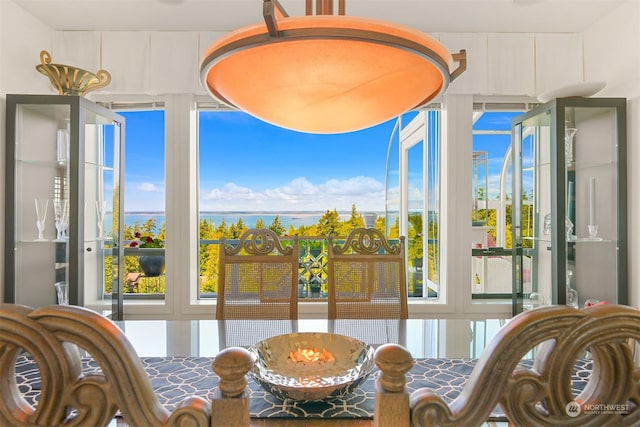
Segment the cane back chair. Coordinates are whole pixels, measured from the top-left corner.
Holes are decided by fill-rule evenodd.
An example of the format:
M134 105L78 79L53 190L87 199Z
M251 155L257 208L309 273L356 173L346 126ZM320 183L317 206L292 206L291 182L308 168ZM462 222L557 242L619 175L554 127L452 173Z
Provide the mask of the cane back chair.
M292 237L290 246L284 246L276 233L268 229L250 229L243 234L235 246L227 242L225 238L220 238L218 292L216 314L217 320L238 319L269 319L274 320L297 319L298 251L298 237Z
M396 244L390 244L381 231L371 228L358 228L351 231L342 245L333 243L333 238L329 236L328 255L328 305L329 319L404 319L408 318L405 250L404 239L402 235Z

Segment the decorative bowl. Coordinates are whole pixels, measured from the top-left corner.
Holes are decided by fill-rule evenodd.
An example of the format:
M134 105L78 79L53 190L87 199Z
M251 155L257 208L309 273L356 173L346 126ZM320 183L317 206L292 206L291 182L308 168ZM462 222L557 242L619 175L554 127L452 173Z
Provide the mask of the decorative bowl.
M48 77L53 87L58 90L60 95L74 95L83 96L90 91L104 87L109 84L111 80L111 76L109 72L105 70L98 70L95 74L86 70L68 65L51 63L51 54L44 49L40 54L41 63L35 67L39 72Z
M342 335L327 333L291 333L272 337L261 341L248 349L255 361L249 373L263 388L279 398L300 401L318 401L335 399L353 392L367 377L374 367L373 348L362 341ZM304 353L312 360L300 359Z

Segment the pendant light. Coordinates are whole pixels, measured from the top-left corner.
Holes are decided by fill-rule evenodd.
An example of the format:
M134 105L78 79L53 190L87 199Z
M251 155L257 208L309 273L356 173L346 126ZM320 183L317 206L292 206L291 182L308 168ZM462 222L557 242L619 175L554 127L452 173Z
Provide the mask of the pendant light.
M449 84L466 69L466 54L464 50L452 56L441 43L421 31L381 20L345 16L345 0L339 0L338 15L333 15L333 0L317 0L314 15L312 0L306 0L306 16L290 18L277 0L263 0L263 22L233 31L212 44L205 53L201 65L201 83L215 99L274 125L303 132L323 134L351 132L379 124L410 110L423 106L446 89ZM459 66L451 72L454 62Z

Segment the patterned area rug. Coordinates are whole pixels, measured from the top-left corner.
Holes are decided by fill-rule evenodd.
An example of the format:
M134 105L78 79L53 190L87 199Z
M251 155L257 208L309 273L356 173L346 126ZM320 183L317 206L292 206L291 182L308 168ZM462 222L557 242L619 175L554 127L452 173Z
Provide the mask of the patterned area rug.
M295 417L318 418L372 418L374 410L374 379L378 372L374 371L370 377L353 393L343 398L328 402L300 403L295 401L276 398L251 379L249 380L250 398L250 414L252 418L288 418ZM212 358L204 357L146 357L141 359L158 399L167 409L172 411L180 401L189 396L198 396L208 399L218 383L218 378L211 368ZM425 387L435 390L448 402L456 398L467 381L476 363L476 359L416 359L413 367L407 376L407 387L410 392ZM20 356L16 364L17 383L25 399L32 404L38 401L40 387L40 379L39 372L34 362L28 357ZM592 364L590 360L579 360L576 365L572 385L575 396L583 390L589 379ZM88 373L100 370L92 359L83 359L83 372ZM491 414L490 421L506 421L503 411L498 405ZM529 369L532 365L532 360L524 360L521 364Z

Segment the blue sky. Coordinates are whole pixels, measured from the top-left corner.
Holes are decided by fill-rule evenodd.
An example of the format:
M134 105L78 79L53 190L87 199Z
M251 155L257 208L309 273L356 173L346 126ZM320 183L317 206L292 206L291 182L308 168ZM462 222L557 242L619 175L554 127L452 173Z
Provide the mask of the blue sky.
M354 203L360 211L383 211L387 148L395 122L394 120L361 131L344 134L324 135L302 133L273 126L240 112L205 112L200 114L200 210L205 211L324 211L328 209L349 210ZM163 113L159 111L124 113L126 118L125 211L164 211Z
M511 119L520 115L520 112L491 112L483 114L479 120L474 125L474 130L506 131L509 133L503 134L485 134L475 135L473 149L476 151L487 151L489 154L488 165L489 199L495 199L499 192L500 184L500 175L505 155L511 142ZM511 188L510 179L507 191L510 196ZM511 175L511 169L509 169L509 180Z
M307 134L273 126L242 112L219 112L205 111L200 113L200 211L324 211L330 208L348 212L354 203L359 211L384 211L386 155L395 120L353 133L329 135ZM125 211L164 211L164 113L160 111L122 113L126 118ZM474 137L474 150L489 150L489 189L497 188L502 159L510 142L510 135L482 135ZM519 113L493 113L484 115L476 124L475 129L510 129L510 119Z

